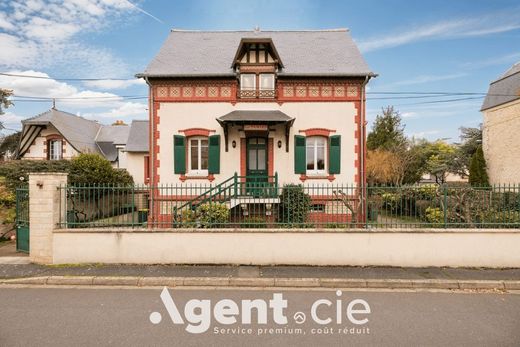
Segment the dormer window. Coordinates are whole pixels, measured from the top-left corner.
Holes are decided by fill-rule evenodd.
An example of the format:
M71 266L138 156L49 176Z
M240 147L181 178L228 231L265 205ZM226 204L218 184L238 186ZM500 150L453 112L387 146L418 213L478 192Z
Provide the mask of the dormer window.
M271 39L267 38L261 39L256 38L254 39L242 39L239 46L232 65L239 77L240 84L238 97L243 98L272 98L276 97L276 74L283 66L277 52Z

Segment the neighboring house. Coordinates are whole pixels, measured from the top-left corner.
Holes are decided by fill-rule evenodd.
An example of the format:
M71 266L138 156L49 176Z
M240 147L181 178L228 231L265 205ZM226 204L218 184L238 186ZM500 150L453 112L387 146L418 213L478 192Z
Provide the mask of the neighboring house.
M448 172L446 175L445 180L446 183L463 182L468 182L468 177L464 175L457 174ZM426 173L421 176L421 178L419 182L421 184L433 184L437 183L437 181L435 175L427 173Z
M512 183L516 184L520 183L518 174L520 171L520 157L519 157L520 145L520 61L509 69L498 79L491 83L481 110L484 118L483 127L483 149L486 162L489 179L491 184L508 184Z
M113 167L127 169L134 178L136 183L146 183L148 169L145 165L145 158L148 154L148 121L133 121L131 126L126 125L122 121L118 121L112 125L102 125L95 121L87 119L53 108L37 116L22 121L22 132L17 153L18 158L24 160L53 160L70 159L81 153L98 153L110 161ZM130 143L130 148L126 147Z
M369 68L347 29L284 31L194 31L172 30L159 52L144 71L136 76L145 79L150 88L151 164L151 181L153 185L166 184L195 185L228 182L236 173L245 185L300 183L325 185L340 184L362 185L365 181L365 87L370 78L376 76Z
M302 31L192 31L172 30L160 51L144 71L136 76L145 79L149 85L151 102L150 119L152 128L151 177L153 184L166 183L218 183L232 177L236 171L240 176L263 177L278 175L279 183L320 183L334 182L363 184L364 180L365 85L375 74L371 72L352 39L347 29Z

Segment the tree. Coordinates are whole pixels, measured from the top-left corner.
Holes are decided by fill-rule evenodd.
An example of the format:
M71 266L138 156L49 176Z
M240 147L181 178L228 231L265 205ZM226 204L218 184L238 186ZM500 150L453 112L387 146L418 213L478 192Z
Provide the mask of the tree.
M461 175L468 176L469 172L470 163L473 156L482 142L482 131L481 126L477 127L478 128L462 127L460 129L461 133L460 137L462 141L457 144L457 152L454 158L452 168L454 173Z
M392 106L387 106L386 108L382 108L382 115L377 115L376 119L372 127L372 131L367 135L367 148L370 150L382 149L387 150L394 150L399 147L403 146L406 142L406 138L404 134L404 127L401 123L401 114Z
M471 185L488 186L489 184L489 180L486 169L486 164L481 144L479 145L476 150L471 159L471 162L469 168L469 182Z
M12 90L2 89L0 87L0 115L3 115L4 113L4 109L8 108L9 107L13 104L8 98L13 94L13 91Z
M403 163L400 157L396 153L386 150L379 149L375 150L368 150L367 155L366 169L368 184L389 184L398 185L402 183L402 174L404 170L402 169Z
M436 180L436 183L441 184L445 183L448 173L453 172L453 167L454 159L456 155L457 151L457 147L453 145L447 143L441 140L437 140L429 145L426 152L428 158L426 162L426 168L427 172L434 176Z
M114 169L108 160L97 154L83 153L71 160L71 164L69 172L69 182L75 184L104 184L127 185L133 183L133 177L124 170Z
M17 132L3 138L0 144L0 156L4 156L8 155L12 156L8 159L14 159L11 157L13 157L17 149L19 140L21 135L21 132Z

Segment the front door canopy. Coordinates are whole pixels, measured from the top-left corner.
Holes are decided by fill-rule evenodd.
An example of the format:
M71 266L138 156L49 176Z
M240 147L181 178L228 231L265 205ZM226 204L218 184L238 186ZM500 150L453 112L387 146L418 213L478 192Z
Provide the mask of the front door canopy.
M281 111L275 110L258 111L236 110L238 111L233 111L221 117L217 118L217 122L223 127L225 140L225 150L228 151L228 127L235 125L243 125L264 124L268 126L270 125L285 124L286 152L289 152L289 132L294 122L294 118L290 117Z

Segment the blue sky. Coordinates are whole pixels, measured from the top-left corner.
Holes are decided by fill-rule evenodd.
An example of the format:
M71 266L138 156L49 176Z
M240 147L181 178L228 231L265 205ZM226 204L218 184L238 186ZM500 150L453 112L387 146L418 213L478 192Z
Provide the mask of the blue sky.
M476 126L483 120L479 111L483 99L473 99L442 103L423 103L443 99L453 99L458 97L378 100L378 92L486 92L490 81L494 80L520 59L520 2L516 1L309 1L246 1L211 1L207 0L175 1L146 0L129 2L125 0L14 0L0 3L0 72L47 77L52 79L35 79L0 76L0 87L14 89L16 95L69 98L57 101L58 108L106 123L121 119L128 121L147 118L146 99L125 99L118 96L145 96L148 88L143 83L132 79L134 74L140 72L157 52L171 28L211 30L251 29L258 25L262 29L306 29L349 28L373 71L380 75L368 85L367 117L370 122L384 105L394 105L402 113L408 135L431 139L444 138L457 142L460 126ZM51 101L25 102L18 101L3 117L6 127L20 129L20 120L50 109ZM53 78L121 78L127 81L58 81Z

